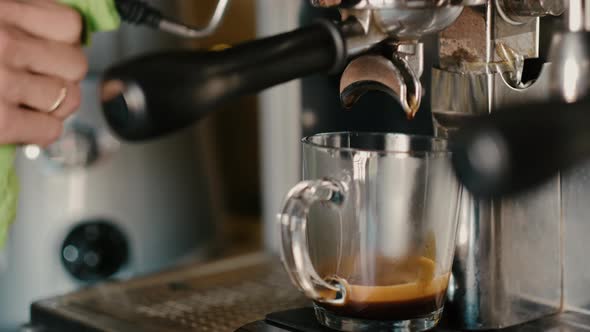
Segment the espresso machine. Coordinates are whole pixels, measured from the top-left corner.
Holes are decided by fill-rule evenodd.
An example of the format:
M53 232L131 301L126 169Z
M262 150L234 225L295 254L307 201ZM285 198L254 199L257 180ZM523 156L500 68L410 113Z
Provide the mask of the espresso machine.
M408 118L417 116L425 93L430 96L435 135L461 142L470 128L480 129L474 121L526 110L524 114L535 118L530 105L554 105L558 108L582 99L587 95L588 46L590 41L586 32L590 27L589 6L583 1L445 0L312 0L313 6L338 8L342 19L336 22L325 20L294 31L214 52L175 52L147 55L118 64L105 73L101 88L105 119L116 134L127 140L153 139L187 126L236 96L256 92L304 76L317 73L342 73L339 92L343 107L350 107L368 91L380 91L397 100ZM590 190L590 165L581 164L564 172L545 173L543 184L502 195L490 195L477 189L476 179L463 196L453 269L441 331L508 329L512 331L584 331L590 329L590 294L587 290L590 272L583 262L589 245L584 238L590 233L585 198ZM317 331L311 312L306 308L267 315L266 319L245 326L239 331ZM493 133L470 142L467 159L485 174L501 167L496 164L507 152L494 146ZM422 37L438 34L438 63L432 68L425 68ZM520 116L521 122L511 122L518 133L511 138L517 140L527 132L527 119ZM272 308L272 312L300 305L299 300ZM425 72L431 72L431 86L423 86L420 79ZM38 318L50 312L37 305ZM284 284L272 281L267 291ZM248 257L257 267L263 259ZM545 121L545 129L551 130L551 121ZM277 298L296 296L276 293ZM155 317L164 317L156 311L149 312Z

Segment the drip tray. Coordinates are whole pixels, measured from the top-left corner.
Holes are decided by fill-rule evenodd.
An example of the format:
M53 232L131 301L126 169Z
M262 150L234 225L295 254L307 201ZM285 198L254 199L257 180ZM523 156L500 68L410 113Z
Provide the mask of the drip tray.
M262 319L271 312L309 305L309 301L302 296L292 285L280 262L276 258L260 253L225 260L205 265L197 265L126 281L103 284L62 296L34 303L31 308L32 325L44 330L55 331L174 331L211 331L215 332L234 331L245 324Z

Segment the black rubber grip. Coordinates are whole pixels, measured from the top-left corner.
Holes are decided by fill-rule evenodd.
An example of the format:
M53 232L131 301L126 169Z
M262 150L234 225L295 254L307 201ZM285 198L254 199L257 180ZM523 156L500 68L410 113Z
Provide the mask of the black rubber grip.
M145 56L121 63L111 68L105 73L102 85L102 97L104 114L108 123L115 133L125 140L144 140L160 136L188 126L225 102L242 95L257 92L275 85L311 74L330 71L343 65L345 61L344 40L337 26L330 22L322 22L283 34L242 44L222 51L199 52L195 51L183 51L162 53Z
M561 170L566 170L590 157L590 104L587 100L573 104L567 104L556 102L518 106L496 112L467 124L458 134L454 145L453 162L456 173L461 182L474 194L481 197L496 197L520 193L543 183L555 175Z

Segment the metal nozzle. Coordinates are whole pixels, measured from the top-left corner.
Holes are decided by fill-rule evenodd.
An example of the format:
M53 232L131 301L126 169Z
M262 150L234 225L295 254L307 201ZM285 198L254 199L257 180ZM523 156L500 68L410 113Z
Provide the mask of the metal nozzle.
M379 55L365 55L357 58L350 63L345 70L342 76L340 86L340 92L342 105L346 108L350 108L362 95L369 91L379 91L384 92L399 101L402 106L404 111L409 119L413 118L418 110L420 105L422 94L422 87L418 77L410 66L407 61L398 55L394 55L391 60Z
M194 27L170 18L164 17L161 12L142 0L117 0L115 3L118 12L123 20L129 23L146 25L152 28L158 29L177 36L189 38L202 38L212 35L218 28L229 5L230 0L218 0L214 11L208 23L202 27Z

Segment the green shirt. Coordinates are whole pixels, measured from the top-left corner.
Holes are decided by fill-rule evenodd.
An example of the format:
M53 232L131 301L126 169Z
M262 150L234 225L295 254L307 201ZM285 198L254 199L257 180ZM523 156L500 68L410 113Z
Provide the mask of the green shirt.
M15 151L15 147L10 145L0 146L0 249L2 249L5 243L10 225L15 217L17 208L19 188L14 166ZM115 6L114 0L59 0L64 3L79 11L84 19L85 26L83 39L85 43L88 43L93 32L100 31L113 30L119 27L120 23L120 18Z

